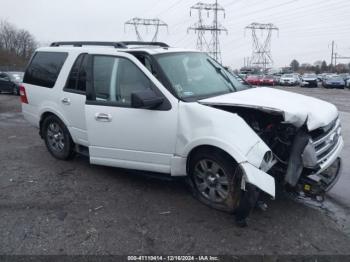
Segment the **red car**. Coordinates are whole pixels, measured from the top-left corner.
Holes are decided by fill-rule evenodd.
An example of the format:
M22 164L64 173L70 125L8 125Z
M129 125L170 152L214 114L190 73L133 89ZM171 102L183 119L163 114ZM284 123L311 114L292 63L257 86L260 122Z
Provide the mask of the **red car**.
M261 76L255 75L250 75L244 80L247 82L252 85L260 85Z
M267 75L260 79L260 85L266 85L275 86L276 84L276 78L275 80L274 76Z

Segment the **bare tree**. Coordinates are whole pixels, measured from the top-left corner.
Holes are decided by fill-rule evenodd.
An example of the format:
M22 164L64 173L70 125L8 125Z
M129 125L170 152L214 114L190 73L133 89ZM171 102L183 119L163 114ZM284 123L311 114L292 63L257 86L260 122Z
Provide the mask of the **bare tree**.
M38 44L33 35L32 35L26 30L17 28L6 20L2 20L0 23L0 66L19 65L17 66L22 67L29 59L36 48L37 48Z

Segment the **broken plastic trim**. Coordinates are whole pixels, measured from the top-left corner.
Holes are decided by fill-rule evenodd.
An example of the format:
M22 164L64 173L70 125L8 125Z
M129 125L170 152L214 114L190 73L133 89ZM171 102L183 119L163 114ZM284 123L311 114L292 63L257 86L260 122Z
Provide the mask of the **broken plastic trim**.
M275 198L275 178L270 175L262 171L251 164L247 162L245 162L240 164L240 166L243 172L242 184L241 185L242 190L245 190L246 183L252 184L261 190L268 194L274 198Z

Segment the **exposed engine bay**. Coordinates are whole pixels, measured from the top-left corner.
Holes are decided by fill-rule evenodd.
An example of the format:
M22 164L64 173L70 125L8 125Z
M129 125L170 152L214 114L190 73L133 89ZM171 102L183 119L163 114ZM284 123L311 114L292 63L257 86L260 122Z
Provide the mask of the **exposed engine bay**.
M322 170L322 163L315 158L318 157L317 152L330 153L337 146L340 135L340 123L334 121L329 126L310 132L307 129L306 124L298 128L289 123L285 122L284 117L282 112L266 111L253 108L234 106L226 106L222 105L213 107L233 113L237 114L246 121L246 122L270 148L276 160L276 164L267 172L274 176L276 181L287 190L296 192L313 198L318 200L322 200L325 193L338 181L341 165L340 158L336 159L332 165L326 169ZM324 148L317 149L317 143L315 148L312 141L322 141ZM332 138L331 143L328 137ZM336 135L331 134L334 131Z

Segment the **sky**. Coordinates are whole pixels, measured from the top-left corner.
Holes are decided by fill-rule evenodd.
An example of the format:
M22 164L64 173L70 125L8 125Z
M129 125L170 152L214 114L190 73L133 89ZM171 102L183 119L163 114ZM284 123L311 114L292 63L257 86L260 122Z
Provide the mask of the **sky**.
M331 42L335 40L335 52L343 56L350 56L350 0L218 0L219 4L225 9L225 17L222 12L218 15L220 24L228 30L228 34L223 33L219 36L221 47L223 64L236 68L243 66L244 58L252 55L252 33L244 28L253 22L262 23L273 23L280 30L273 32L271 42L271 51L274 62L273 67L280 67L289 65L292 59L296 59L301 63L313 63L319 60L325 60L330 64L331 54ZM12 23L19 28L28 29L43 46L55 41L91 40L108 41L137 40L133 27L125 27L124 23L133 17L148 18L158 18L168 24L168 30L161 28L157 39L173 46L195 49L196 45L197 35L186 29L198 21L198 13L194 11L190 12L190 7L196 4L198 0L99 0L0 0L0 19ZM151 40L153 35L153 28L140 28L144 40ZM203 13L204 23L212 23L214 15ZM214 0L200 0L205 3L214 3ZM261 31L256 34L260 38L265 37ZM339 60L339 62L350 63L350 60ZM210 39L210 33L206 37Z

